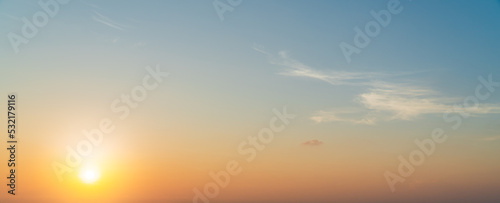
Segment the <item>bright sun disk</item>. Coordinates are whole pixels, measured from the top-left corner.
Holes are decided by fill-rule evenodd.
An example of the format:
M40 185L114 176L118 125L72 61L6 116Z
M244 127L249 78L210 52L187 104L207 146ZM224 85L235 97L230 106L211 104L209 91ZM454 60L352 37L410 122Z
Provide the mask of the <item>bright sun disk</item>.
M81 170L79 174L79 178L85 183L90 184L95 182L100 178L100 174L98 169L94 168L85 168Z

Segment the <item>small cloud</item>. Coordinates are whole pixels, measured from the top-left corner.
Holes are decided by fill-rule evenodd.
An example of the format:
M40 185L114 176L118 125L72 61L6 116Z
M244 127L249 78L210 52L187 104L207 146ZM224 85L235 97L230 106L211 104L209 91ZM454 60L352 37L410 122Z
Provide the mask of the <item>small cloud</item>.
M302 145L307 146L318 146L323 144L323 142L316 139L312 140L310 140L303 143L302 144Z

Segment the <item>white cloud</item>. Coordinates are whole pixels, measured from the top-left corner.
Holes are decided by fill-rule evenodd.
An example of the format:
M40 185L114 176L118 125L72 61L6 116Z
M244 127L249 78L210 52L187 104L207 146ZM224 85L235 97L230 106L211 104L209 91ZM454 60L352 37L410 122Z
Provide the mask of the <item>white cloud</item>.
M344 122L354 124L374 125L376 123L376 119L374 116L370 115L366 112L359 111L361 110L359 109L348 109L350 110L343 109L339 109L337 110L323 111L319 111L314 114L310 119L318 123L333 122Z
M436 96L437 94L433 91L425 88L408 86L400 84L393 84L376 82L371 85L369 92L360 94L358 97L359 102L366 108L372 110L380 112L387 112L392 114L390 119L396 119L409 120L422 114L442 113L451 108L451 106L443 104L446 101L452 100L448 98L440 98Z
M462 103L463 99L445 97L439 96L439 93L425 86L411 85L403 83L386 82L382 80L392 76L408 74L408 73L389 74L385 73L363 72L330 71L327 73L316 70L290 57L286 51L280 51L276 57L263 50L263 47L254 45L254 49L268 56L271 64L288 67L285 71L280 73L282 75L298 77L304 77L321 80L332 85L339 85L360 86L366 88L365 92L358 95L352 100L361 105L354 111L351 106L349 109L322 110L315 113L310 119L318 123L329 122L345 122L355 124L373 125L381 120L385 121L392 120L411 120L416 118L421 115L432 114L440 114L449 111L456 111L455 103ZM464 111L472 116L476 116L481 114L500 113L500 105L496 104L482 104L477 108L464 109Z
M500 105L496 104L481 104L475 108L472 107L463 109L459 104L463 104L463 99L455 98L440 97L438 93L430 89L423 87L404 85L406 84L395 84L379 82L373 82L367 93L363 93L358 96L358 100L365 108L380 112L387 112L392 114L390 119L410 120L424 114L441 114L450 111L455 111L460 110L472 116L476 116L482 114L500 113Z
M371 79L387 76L389 76L388 74L368 72L357 72L335 71L330 71L327 73L315 70L290 57L286 51L279 51L279 57L270 59L270 63L277 65L288 67L285 71L280 73L282 75L300 77L306 77L310 78L317 79L327 82L333 85L363 85L366 80ZM261 50L260 51L264 53L268 53Z

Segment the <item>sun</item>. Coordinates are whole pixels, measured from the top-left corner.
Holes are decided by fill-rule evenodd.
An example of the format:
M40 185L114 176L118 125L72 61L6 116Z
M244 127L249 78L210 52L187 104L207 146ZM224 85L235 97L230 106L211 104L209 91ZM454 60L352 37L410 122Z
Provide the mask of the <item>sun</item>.
M81 181L87 184L91 184L94 183L99 180L100 176L100 173L98 169L94 167L92 168L82 168L84 169L80 170L79 177Z

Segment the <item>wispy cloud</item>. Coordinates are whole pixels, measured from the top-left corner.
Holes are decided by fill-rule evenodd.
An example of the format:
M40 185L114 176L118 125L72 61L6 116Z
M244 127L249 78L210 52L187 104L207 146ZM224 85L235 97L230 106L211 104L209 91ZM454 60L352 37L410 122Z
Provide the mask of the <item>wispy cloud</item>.
M318 123L331 122L345 122L354 124L375 125L378 121L401 120L411 120L416 118L421 115L432 114L440 114L449 111L455 111L455 104L460 102L460 99L440 96L439 93L427 87L404 83L386 82L391 76L410 74L408 73L401 73L393 74L370 72L322 71L318 71L294 59L285 51L281 51L275 56L265 51L263 47L254 45L255 50L267 55L271 64L287 67L284 71L279 73L286 76L305 77L320 80L328 83L332 85L343 85L364 87L365 91L354 97L353 101L360 105L356 108L337 108L333 110L321 110L313 114L310 119ZM479 107L474 109L464 109L472 116L476 116L481 114L500 113L500 104L483 104Z
M396 119L409 120L419 115L424 114L442 113L452 108L452 106L443 104L454 100L449 98L444 98L438 97L436 92L426 88L406 85L402 84L394 84L379 82L373 82L368 92L360 94L357 99L365 108L380 112L385 112L392 114L390 119Z
M307 141L301 144L304 146L319 146L323 144L323 142L316 139L312 139L314 140L312 140Z
M376 117L370 114L365 111L361 111L361 109L339 109L335 110L331 110L327 111L322 110L315 113L310 119L318 123L335 122L344 122L353 124L357 124L374 125L376 121Z
M442 114L446 112L454 112L463 111L471 116L478 116L484 114L496 114L500 113L500 104L483 104L476 108L457 109L456 104L462 101L457 98L440 97L437 92L426 88L416 86L412 86L404 84L396 84L377 82L372 82L366 92L358 95L353 100L360 105L357 110L347 109L339 109L327 111L318 111L310 118L317 123L326 122L346 122L356 124L374 125L379 121L402 120L412 120L422 115L435 114Z
M389 113L390 117L389 120L399 119L402 120L411 120L421 115L430 114L442 114L449 111L454 112L459 111L456 104L463 103L463 99L438 96L440 94L431 89L425 87L413 86L406 84L400 84L380 82L372 82L367 93L360 94L357 99L363 106L365 108L378 112L384 112ZM500 104L482 104L476 108L466 108L460 110L472 116L477 116L483 114L493 114L500 113Z
M306 77L310 78L317 79L327 82L333 85L365 85L366 80L390 76L396 74L390 74L370 72L357 72L335 71L324 72L315 70L308 66L290 57L288 51L280 51L278 54L278 58L269 53L260 45L254 44L253 49L268 56L270 63L276 65L287 67L287 69L280 73L282 75L298 77Z
M94 22L101 24L108 28L120 31L112 33L114 36L109 37L109 33L105 31L105 34L98 32L94 32L103 36L104 34L103 38L107 38L110 43L115 44L128 44L127 47L134 48L143 47L147 44L143 41L136 42L128 40L127 36L123 34L125 34L129 31L138 27L134 26L140 24L141 22L132 18L126 17L114 18L110 17L105 13L110 13L102 7L98 5L82 0L83 4L89 7L90 17Z
M92 17L94 20L105 25L109 26L109 27L124 31L126 31L125 30L124 26L119 24L115 22L109 18L103 15L96 11L93 11L94 15Z
M123 23L119 23L111 18L101 13L104 10L98 5L94 4L87 1L82 0L81 2L87 6L90 7L91 14L90 14L93 20L106 26L111 28L116 29L123 31L127 31L128 28L134 28L132 27Z

